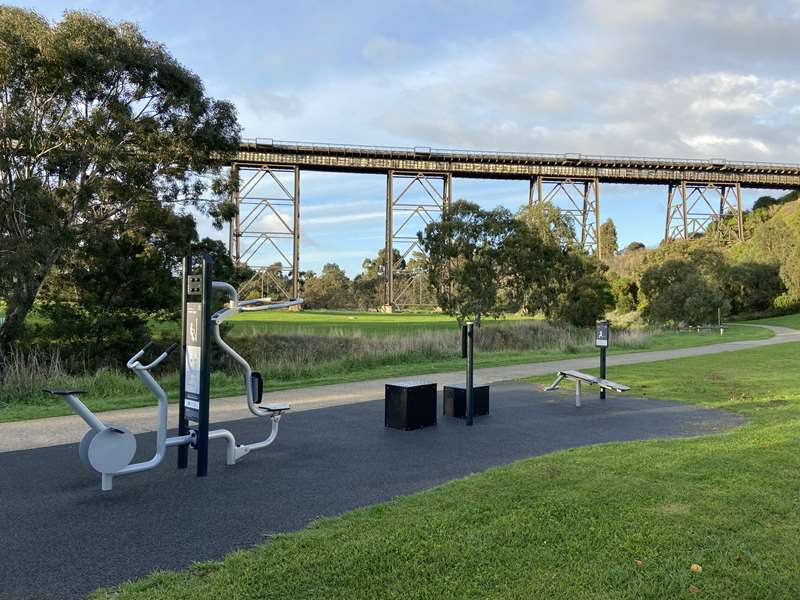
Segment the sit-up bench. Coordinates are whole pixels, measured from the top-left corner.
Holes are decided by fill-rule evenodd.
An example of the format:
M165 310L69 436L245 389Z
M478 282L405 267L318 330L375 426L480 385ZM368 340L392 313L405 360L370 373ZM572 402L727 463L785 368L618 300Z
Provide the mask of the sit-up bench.
M597 377L575 370L558 371L558 376L553 384L545 389L545 391L552 391L558 389L560 384L563 379L570 379L576 381L576 406L581 407L581 386L583 382L592 385L597 385L602 388L620 393L630 390L630 387L619 383Z

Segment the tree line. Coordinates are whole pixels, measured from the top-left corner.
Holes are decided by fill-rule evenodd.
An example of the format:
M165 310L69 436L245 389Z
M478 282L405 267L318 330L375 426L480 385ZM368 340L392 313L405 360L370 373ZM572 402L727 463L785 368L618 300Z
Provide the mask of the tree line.
M543 313L547 318L581 326L593 324L613 303L613 295L602 263L576 246L572 229L563 214L549 203L522 209L515 214L504 208L485 209L462 198L445 209L440 220L431 223L418 236L419 247L425 252L417 252L408 263L394 250L395 288L412 285L410 278L417 278L419 287L407 301L412 304L429 304L461 319L479 319L481 315L497 316L523 311L530 314ZM305 307L331 309L344 308L379 309L384 303L385 250L381 250L375 258L364 259L362 272L351 280L336 263L325 264L320 275L306 271L300 283Z
M741 317L793 312L800 308L800 208L796 191L779 198L764 196L758 199L751 210L744 214L746 240L726 248L715 242L713 227L704 235L697 235L692 239L662 243L658 248L648 249L637 241L622 250L607 255L608 276L614 296L615 310L620 313L635 311L651 323L673 326L706 324L717 321L718 311L725 317L736 314Z

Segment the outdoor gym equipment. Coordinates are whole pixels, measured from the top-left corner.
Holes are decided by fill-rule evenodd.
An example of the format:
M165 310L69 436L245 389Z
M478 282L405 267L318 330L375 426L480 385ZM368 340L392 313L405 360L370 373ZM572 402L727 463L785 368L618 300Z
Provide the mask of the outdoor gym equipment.
M564 370L558 371L556 380L544 390L551 391L558 389L562 379L570 379L575 381L576 386L575 407L581 407L582 389L582 382L591 385L598 385L600 389L600 399L605 400L607 388L619 393L631 390L629 386L611 381L606 379L606 355L609 342L609 321L601 320L596 322L595 346L599 348L600 354L600 376L596 377L576 370Z
M188 464L188 451L190 447L197 451L197 477L207 475L208 440L223 439L226 443L226 464L232 465L248 453L269 446L277 438L280 416L290 408L288 404L267 404L262 407L263 381L261 375L250 368L249 364L222 339L219 326L227 318L239 312L282 308L302 304L301 298L273 305L265 299L239 301L237 291L228 283L211 281L212 258L203 255L199 274L194 274L191 256L183 260L181 368L178 436L167 438L168 404L167 395L149 371L163 362L177 346L171 345L147 365L139 362L152 346L150 342L128 361L127 366L143 381L159 402L155 453L151 459L143 462L131 463L137 448L136 438L126 427L104 423L79 399L77 390L44 390L48 393L62 397L90 427L79 445L79 456L83 463L101 473L101 488L105 491L112 490L114 477L153 469L161 463L168 447L178 446L178 468L186 468ZM266 439L249 444L238 445L232 433L226 429L209 430L209 334L213 327L214 341L243 368L248 409L255 415L271 417L271 431ZM230 299L229 306L211 315L211 296L214 289L225 291Z

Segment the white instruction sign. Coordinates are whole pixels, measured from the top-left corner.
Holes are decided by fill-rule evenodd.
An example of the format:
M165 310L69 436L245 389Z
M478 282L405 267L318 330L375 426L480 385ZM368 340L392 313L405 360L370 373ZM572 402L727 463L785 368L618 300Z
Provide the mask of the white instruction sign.
M608 347L609 341L609 325L608 321L601 321L596 324L595 347Z

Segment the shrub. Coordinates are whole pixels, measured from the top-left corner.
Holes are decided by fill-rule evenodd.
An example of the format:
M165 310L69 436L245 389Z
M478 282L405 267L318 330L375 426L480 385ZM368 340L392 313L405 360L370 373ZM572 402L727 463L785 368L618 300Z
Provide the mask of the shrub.
M785 289L781 279L778 266L770 264L747 262L731 266L724 285L726 293L731 303L731 308L734 313L747 313L767 310L772 304L774 299L782 293Z
M671 259L652 266L643 275L640 288L647 299L647 304L644 309L644 316L652 323L676 325L685 324L700 324L712 322L716 319L718 309L722 309L723 315L729 312L729 304L722 290L715 280L705 275L698 266L688 260Z
M774 298L771 306L778 311L784 313L791 313L800 310L800 299L787 293L784 293Z
M625 277L617 276L610 276L611 291L614 297L614 302L616 311L621 314L627 313L636 309L638 305L638 285L633 281Z
M595 264L589 259L583 259L585 272L577 277L561 296L551 315L556 320L565 322L578 327L586 327L593 326L597 320L603 316L608 308L614 304L614 298L610 286L599 265Z

